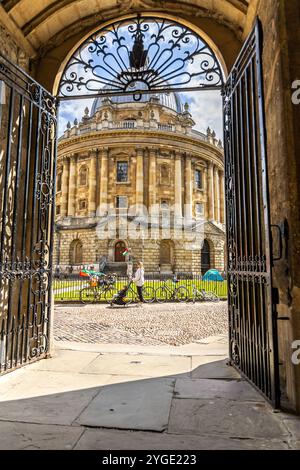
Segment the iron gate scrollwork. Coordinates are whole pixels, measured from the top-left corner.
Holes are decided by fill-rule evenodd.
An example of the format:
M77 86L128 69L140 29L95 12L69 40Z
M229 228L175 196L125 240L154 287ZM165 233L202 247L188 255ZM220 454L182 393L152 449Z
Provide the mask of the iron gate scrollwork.
M56 120L56 102L52 96L22 70L0 55L0 131L1 135L0 162L0 219L1 223L0 242L0 372L6 372L32 360L46 356L49 346L49 323L51 303L51 266L54 213L53 212L55 184Z
M61 100L68 99L78 99L84 97L108 96L130 94L137 101L141 100L141 95L148 92L157 93L173 91L182 91L206 89L221 89L223 82L223 72L215 53L206 41L186 26L173 20L156 17L138 15L131 18L115 21L101 28L85 40L73 54L65 68L59 86L58 94Z
M230 358L233 365L249 379L275 406L279 405L279 391L277 345L276 312L272 297L272 263L268 184L266 155L265 126L261 56L261 33L259 21L243 48L233 68L223 92L224 108L224 141L225 155L227 236L228 256L229 321Z

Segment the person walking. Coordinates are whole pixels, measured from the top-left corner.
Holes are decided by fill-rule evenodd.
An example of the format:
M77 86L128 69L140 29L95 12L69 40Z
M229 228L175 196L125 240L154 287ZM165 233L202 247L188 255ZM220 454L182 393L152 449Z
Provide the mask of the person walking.
M144 302L144 300L142 290L145 281L144 276L144 269L143 264L140 260L137 265L137 270L133 279L134 282L137 288L137 291L140 302Z

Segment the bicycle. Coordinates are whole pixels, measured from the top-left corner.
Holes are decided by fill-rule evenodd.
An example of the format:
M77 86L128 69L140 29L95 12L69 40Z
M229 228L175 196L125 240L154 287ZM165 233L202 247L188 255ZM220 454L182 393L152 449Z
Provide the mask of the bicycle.
M174 300L176 300L180 302L184 302L188 299L189 295L188 290L185 286L179 285L181 286L177 286L177 283L181 282L177 279L177 278L173 278L173 282L176 286L172 289L166 282L163 286L158 287L155 291L155 298L158 303L163 303L167 301Z
M194 285L192 285L192 300L194 304L197 301L209 301L218 302L220 299L217 294L211 291L205 291L205 289L200 289L200 290Z
M116 275L112 274L100 278L99 276L89 276L89 285L81 289L79 293L80 295L80 299L83 304L98 302L102 300L103 297L106 302L110 303L116 291Z
M153 287L144 285L142 288L142 292L143 298L145 303L150 303L154 302L155 298L155 291ZM125 298L125 301L130 304L131 303L136 303L140 302L137 292L138 291L133 288L133 284L130 282Z

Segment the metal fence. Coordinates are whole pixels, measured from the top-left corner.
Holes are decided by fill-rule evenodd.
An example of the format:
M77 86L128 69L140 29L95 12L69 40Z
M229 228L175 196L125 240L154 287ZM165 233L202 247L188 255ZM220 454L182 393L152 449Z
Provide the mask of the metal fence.
M171 299L171 294L176 287L182 286L186 288L188 293L188 300L193 300L193 296L194 288L208 292L214 292L220 299L227 299L227 281L203 280L201 275L196 275L189 273L177 273L176 277L178 281L175 285L174 280L174 275L167 275L155 273L147 273L145 276L145 287L151 287L154 291L159 292L159 288L167 286ZM54 298L56 302L73 301L81 301L81 290L91 286L88 278L73 274L74 275L61 278L54 278L53 283L53 288ZM115 283L112 286L111 292L116 293L128 284L129 280L127 276L123 275L117 275ZM106 301L104 293L99 289L100 295L97 296L97 302ZM132 291L137 290L132 283Z

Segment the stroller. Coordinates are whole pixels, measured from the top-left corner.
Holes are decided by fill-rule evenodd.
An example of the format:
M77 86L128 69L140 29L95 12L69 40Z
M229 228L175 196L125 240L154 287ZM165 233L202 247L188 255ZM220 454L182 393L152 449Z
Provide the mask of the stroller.
M126 285L116 294L113 297L110 304L111 306L116 305L126 306L128 304L132 302L130 300L126 301L125 302L125 297L132 283L132 281L130 281L128 285Z

